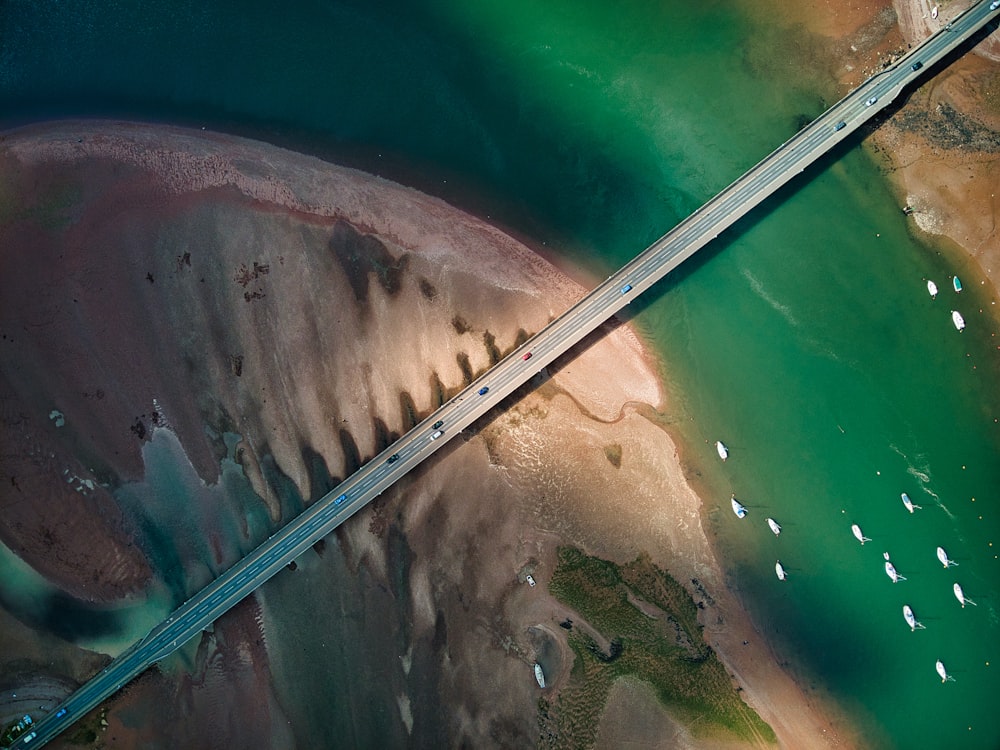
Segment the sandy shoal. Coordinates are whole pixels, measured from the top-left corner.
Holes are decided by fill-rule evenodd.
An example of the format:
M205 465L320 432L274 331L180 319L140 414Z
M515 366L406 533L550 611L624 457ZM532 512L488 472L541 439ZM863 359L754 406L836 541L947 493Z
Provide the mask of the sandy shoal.
M491 423L447 459L407 490L416 496L405 529L411 548L424 551L435 570L415 568L412 583L420 628L433 632L439 602L435 597L435 576L454 576L505 615L514 638L530 651L525 632L566 615L552 596L541 596L529 607L509 583L527 556L535 560L543 587L559 544L568 543L624 563L643 550L705 602L705 634L743 690L744 697L776 731L782 746L792 748L853 746L847 721L782 670L726 584L701 526L701 502L685 479L673 440L643 414L643 408L667 409L649 354L628 327L617 327L558 370L550 382ZM493 330L502 349L512 346L518 327L535 332L584 291L531 251L482 221L460 214L442 202L389 182L267 145L221 135L130 123L65 122L39 126L6 138L4 154L24 168L111 162L155 176L159 191L186 200L237 194L265 212L283 212L313 226L340 219L369 230L412 255L414 265L447 299L447 307L425 318L430 330L449 330L452 311L463 311L474 330ZM294 358L297 352L278 347L249 354L243 379L223 394L234 414L245 404L245 390L267 388L272 403L240 424L250 446L267 434L267 448L306 498L311 494L309 473L302 460L303 444L325 456L332 473L344 470L344 455L335 430L312 409L302 410L303 393L326 394L316 403L339 403L344 420L359 423L371 412L384 416L392 429L402 429L397 395L412 382L427 382L435 372L449 389L462 384L453 362L428 372L420 357L399 360L397 371L382 371L361 392L329 393L327 368L299 367L299 383L282 383L283 358ZM443 556L439 533L420 511L434 506L462 474L461 465L478 465L494 477L489 481L520 496L518 515L505 514L501 504L466 503L478 521L454 527L465 544L498 544L503 554L474 574L469 558ZM278 341L260 330L295 329L299 322L275 302L249 309L236 288L233 326L250 325L242 340ZM371 533L381 511L373 507L367 517L344 532L353 553L384 570L389 569L380 535ZM267 279L269 299L293 299L317 267L285 272L278 257L263 257L277 270ZM421 293L404 291L398 300L374 298L369 305L401 326ZM178 396L164 407L182 436L197 434L197 411ZM230 383L228 350L202 352L213 378ZM415 349L433 361L433 352L469 345L454 331L446 341L414 341ZM211 453L192 436L184 444L201 473L210 473ZM376 450L378 436L365 429L354 436L364 455ZM377 355L392 361L393 343L375 338L367 342ZM604 458L603 446L622 445L622 465L616 468ZM525 687L510 687L511 706L534 700ZM606 501L623 482L637 490L614 505ZM420 411L432 407L430 392L412 394ZM481 348L470 357L476 370L489 363ZM242 256L235 255L220 262L224 278ZM482 644L470 636L469 655L482 653ZM480 481L470 474L464 486L471 494ZM139 277L144 296L157 289ZM251 363L273 361L254 375ZM464 603L452 608L459 618Z

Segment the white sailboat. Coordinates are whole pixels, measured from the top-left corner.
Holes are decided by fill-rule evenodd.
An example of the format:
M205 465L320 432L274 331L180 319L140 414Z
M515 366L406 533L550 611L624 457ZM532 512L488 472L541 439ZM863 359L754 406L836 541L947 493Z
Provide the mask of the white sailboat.
M947 554L943 547L938 546L936 550L937 558L942 564L944 568L946 568L959 565L957 563L949 559Z
M901 493L901 499L904 506L911 514L917 509L922 509L922 507L913 503L906 492L903 493Z
M962 587L956 582L953 586L953 593L963 608L968 604L973 606L977 606L975 602L965 597Z
M729 453L727 446L721 441L716 441L715 446L720 459L724 462L727 460Z
M786 580L787 575L780 561L777 561L775 565L775 570L777 577L780 581Z
M906 622L910 627L912 632L918 629L925 629L925 627L918 621L916 619L911 608L907 605L903 605L902 609L904 618Z
M953 323L956 329L960 332L964 330L965 326L965 322L963 316L956 310L952 310L951 313Z
M766 520L768 525L773 533L777 536L781 533L781 526L772 518L768 517Z
M955 681L953 677L948 674L941 660L937 660L935 666L937 672L941 679L943 683L950 681Z
M934 281L928 279L927 284L927 288L928 292L932 299L936 298L938 292L938 288Z
M741 519L745 517L747 513L747 509L735 498L734 494L731 499L732 508L737 517Z
M894 583L907 580L907 579L899 574L894 567L889 558L889 554L884 552L885 564L885 571L887 575L892 581Z
M852 524L851 529L852 533L859 541L863 545L867 541L873 541L864 535L859 525L857 524Z

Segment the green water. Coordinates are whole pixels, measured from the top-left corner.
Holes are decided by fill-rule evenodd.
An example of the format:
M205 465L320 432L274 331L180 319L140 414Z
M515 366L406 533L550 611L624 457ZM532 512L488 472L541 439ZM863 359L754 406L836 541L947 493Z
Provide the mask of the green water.
M754 620L795 672L848 709L874 747L998 747L998 634L997 492L1000 487L996 323L978 309L996 310L972 270L911 240L905 219L873 166L855 142L743 222L634 308L635 321L662 354L674 417L689 461L704 474L708 528ZM237 132L325 155L398 179L485 214L556 249L565 261L597 274L628 259L823 109L823 62L809 58L813 43L726 2L481 2L288 4L280 9L261 3L63 4L21 0L0 5L0 114L7 123L67 115L143 117ZM928 629L910 634L900 612L907 602ZM893 585L882 571L885 550L908 581ZM955 579L980 606L961 609L950 593ZM751 514L741 522L728 509L729 493L738 492ZM940 543L960 566L945 572L933 554ZM951 307L962 310L969 327L959 335L948 320ZM957 298L949 289L948 275L958 270L968 289ZM957 680L942 686L933 668L940 657ZM710 443L722 438L733 453L722 467ZM849 531L855 521L875 540L861 548ZM924 508L909 516L898 498L904 490ZM924 277L935 278L943 293L933 302L924 290ZM770 514L785 527L775 539L762 520ZM772 571L779 557L790 579L779 584Z

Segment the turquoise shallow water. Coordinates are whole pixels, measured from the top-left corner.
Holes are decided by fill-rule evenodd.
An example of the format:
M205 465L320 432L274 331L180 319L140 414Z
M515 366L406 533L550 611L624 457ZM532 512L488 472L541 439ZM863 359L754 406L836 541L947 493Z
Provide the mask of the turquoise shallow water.
M633 309L636 322L662 354L675 419L689 459L704 475L708 526L736 587L783 659L821 693L833 695L861 723L872 747L990 747L1000 746L1000 723L993 710L1000 681L997 493L1000 481L995 323L976 311L995 309L972 270L911 240L905 219L871 162L855 144L817 166L804 180L756 212ZM810 44L797 44L778 26L763 26L730 4L528 2L333 4L209 4L178 2L153 8L98 2L62 4L14 1L0 6L0 110L7 123L63 115L136 116L239 132L348 161L444 196L556 247L570 261L598 274L632 256L823 109L820 78L808 76ZM980 606L961 609L950 593L955 579ZM910 634L900 612L909 603L927 629ZM893 585L883 572L884 551L908 580ZM947 318L952 306L962 310L970 326L959 336ZM731 447L731 459L720 466L710 444L721 437ZM727 508L732 491L751 509L741 522ZM940 543L960 565L945 572L933 554ZM958 271L967 283L961 297L948 290L948 275ZM933 669L939 657L956 679L942 686ZM874 540L862 548L849 533L854 521ZM910 516L898 498L904 490L924 509ZM935 278L943 293L933 302L924 290L924 277ZM776 539L762 521L770 514L785 527ZM779 584L772 569L780 557L790 580Z

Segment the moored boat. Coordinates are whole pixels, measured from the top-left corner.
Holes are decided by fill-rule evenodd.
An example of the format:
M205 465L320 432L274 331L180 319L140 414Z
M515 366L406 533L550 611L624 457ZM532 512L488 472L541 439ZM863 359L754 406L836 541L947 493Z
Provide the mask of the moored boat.
M885 571L888 577L895 583L906 580L906 578L898 574L894 566L890 560L889 555L886 551L883 556L885 560Z
M768 517L766 520L769 526L772 531L776 536L780 534L781 530L781 526L772 518Z
M953 323L956 329L960 332L964 330L965 326L965 322L963 316L956 310L952 310L951 313Z
M912 632L918 629L925 629L923 625L919 622L916 619L911 608L907 605L903 605L903 615L906 622L910 627Z
M721 441L716 441L716 449L720 459L724 462L727 460L729 453L727 446Z
M866 541L870 541L872 540L864 535L859 525L857 524L852 524L851 530L856 539L863 545Z
M952 279L953 288L956 293L960 293L963 288L962 284L958 276L956 274Z
M731 499L732 508L737 517L741 519L745 517L747 513L747 509L735 498L734 494Z
M937 297L938 292L938 288L935 282L931 280L927 280L927 288L928 292L932 299Z
M944 665L941 660L937 660L935 666L937 673L941 677L942 683L949 681L954 681L954 679L948 674Z
M936 550L937 557L942 564L946 568L953 566L957 566L957 563L949 559L946 552L942 546L938 546Z
M780 561L777 561L775 565L775 571L778 579L782 581L786 580L787 575Z
M907 493L903 492L905 493L901 493L901 499L904 506L911 514L914 513L915 509L921 509L921 506L914 504L909 497Z
M953 583L953 592L963 609L968 604L973 606L977 606L973 601L965 597L963 590L959 583Z
M544 673L540 665L536 662L534 665L534 672L535 678L540 688L544 689L546 686L545 680Z

